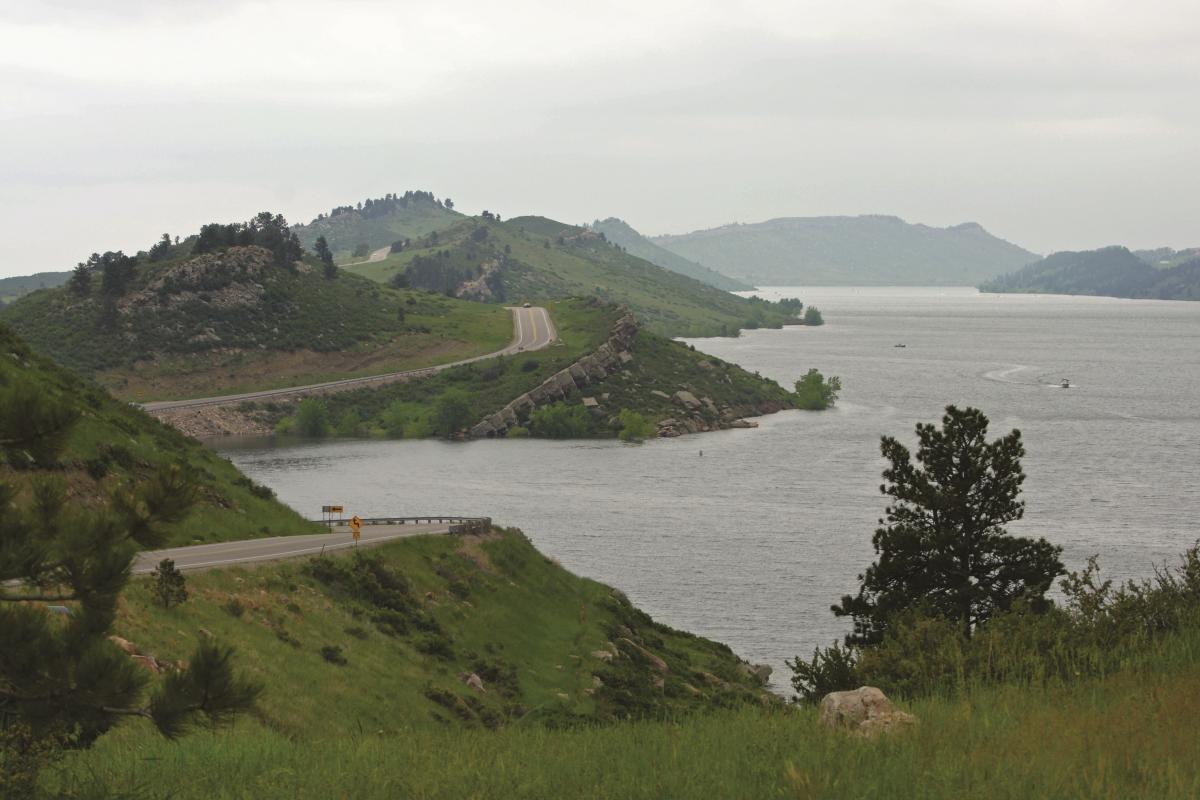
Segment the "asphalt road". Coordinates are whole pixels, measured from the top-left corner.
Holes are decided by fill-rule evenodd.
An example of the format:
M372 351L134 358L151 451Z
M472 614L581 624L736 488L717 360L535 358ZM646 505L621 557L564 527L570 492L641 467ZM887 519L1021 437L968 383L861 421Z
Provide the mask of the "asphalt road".
M215 405L300 394L337 387L347 387L389 380L402 376L418 376L431 375L443 370L504 355L509 355L522 351L532 351L545 348L556 340L556 332L548 312L543 307L510 307L514 320L514 338L508 346L496 352L421 369L400 371L371 376L338 380L293 387L183 400L150 402L141 405L145 411L154 411Z
M134 574L150 573L163 558L175 560L176 569L193 570L222 567L232 565L310 556L354 547L355 543L348 527L334 527L330 533L277 537L198 545L143 552L138 555L133 568ZM400 525L366 525L362 527L359 546L370 546L396 539L425 534L449 533L449 525L438 523L409 524Z

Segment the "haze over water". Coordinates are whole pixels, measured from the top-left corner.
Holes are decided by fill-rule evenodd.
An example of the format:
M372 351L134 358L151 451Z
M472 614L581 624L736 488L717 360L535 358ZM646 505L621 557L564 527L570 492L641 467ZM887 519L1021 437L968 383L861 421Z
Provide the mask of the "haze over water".
M1026 439L1026 518L1011 530L1061 543L1069 569L1098 552L1106 577L1146 576L1200 537L1200 469L1200 303L1025 295L981 295L973 289L849 288L766 288L764 297L798 296L824 312L825 327L746 332L737 339L694 340L695 347L789 384L811 366L841 377L845 388L835 410L820 413L788 412L759 419L760 428L698 435L629 446L617 442L489 441L343 441L281 446L252 442L223 449L239 467L306 515L317 517L321 504L340 503L360 515L479 514L523 529L542 551L578 573L612 584L659 621L726 642L744 658L776 667L775 685L786 687L784 660L841 636L847 627L829 613L829 604L856 588L856 576L873 558L869 540L881 513L879 436L889 433L912 445L914 423L937 420L946 404L976 405L991 417L994 436L1018 426ZM1065 377L1075 388L1056 388Z

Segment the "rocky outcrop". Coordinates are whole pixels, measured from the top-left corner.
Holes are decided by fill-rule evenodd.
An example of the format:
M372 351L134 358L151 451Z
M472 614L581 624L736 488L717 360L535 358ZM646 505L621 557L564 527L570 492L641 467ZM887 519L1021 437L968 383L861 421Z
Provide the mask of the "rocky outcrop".
M637 335L638 325L632 314L626 311L616 322L608 339L593 351L548 378L535 388L513 400L501 410L486 417L470 429L470 436L476 438L504 436L508 429L526 421L534 409L565 399L583 387L602 381L634 359L629 351Z
M915 723L917 719L913 715L895 708L879 688L865 686L853 691L834 692L826 695L820 705L820 722L827 727L846 730L865 737L870 737L908 727Z

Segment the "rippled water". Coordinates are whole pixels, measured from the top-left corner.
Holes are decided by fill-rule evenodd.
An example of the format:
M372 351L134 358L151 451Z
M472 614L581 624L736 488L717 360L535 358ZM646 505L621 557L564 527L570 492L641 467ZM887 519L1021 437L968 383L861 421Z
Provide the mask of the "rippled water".
M760 419L761 428L690 436L635 446L613 442L481 441L468 443L357 441L281 446L252 442L223 450L248 474L276 489L281 499L313 517L325 503L341 503L359 514L477 513L524 529L538 547L574 571L620 587L638 605L668 624L727 642L744 657L776 666L776 685L787 684L783 660L840 636L845 626L829 612L829 604L856 587L855 575L871 560L870 536L881 513L879 435L888 433L911 441L914 422L936 420L947 403L979 406L991 417L995 434L1019 426L1026 439L1026 518L1012 529L1061 543L1071 568L1095 552L1111 576L1149 575L1153 563L1172 558L1200 536L1197 458L1200 451L1200 303L1018 295L981 295L970 289L764 289L764 296L799 296L823 310L825 327L747 332L737 339L694 340L696 347L788 384L811 365L841 377L845 388L836 410L819 413L787 412ZM1055 388L1065 376L1076 388Z

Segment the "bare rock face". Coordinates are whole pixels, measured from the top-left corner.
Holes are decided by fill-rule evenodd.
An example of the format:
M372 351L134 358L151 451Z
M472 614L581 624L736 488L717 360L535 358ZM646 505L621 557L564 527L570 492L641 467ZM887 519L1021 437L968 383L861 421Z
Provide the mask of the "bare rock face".
M863 686L856 690L830 693L823 698L820 707L820 722L827 727L846 730L865 737L869 737L902 729L915 724L916 719L913 715L895 708L879 688Z
M468 687L479 692L485 692L484 684L478 674L473 672L469 673L460 673L457 677Z

